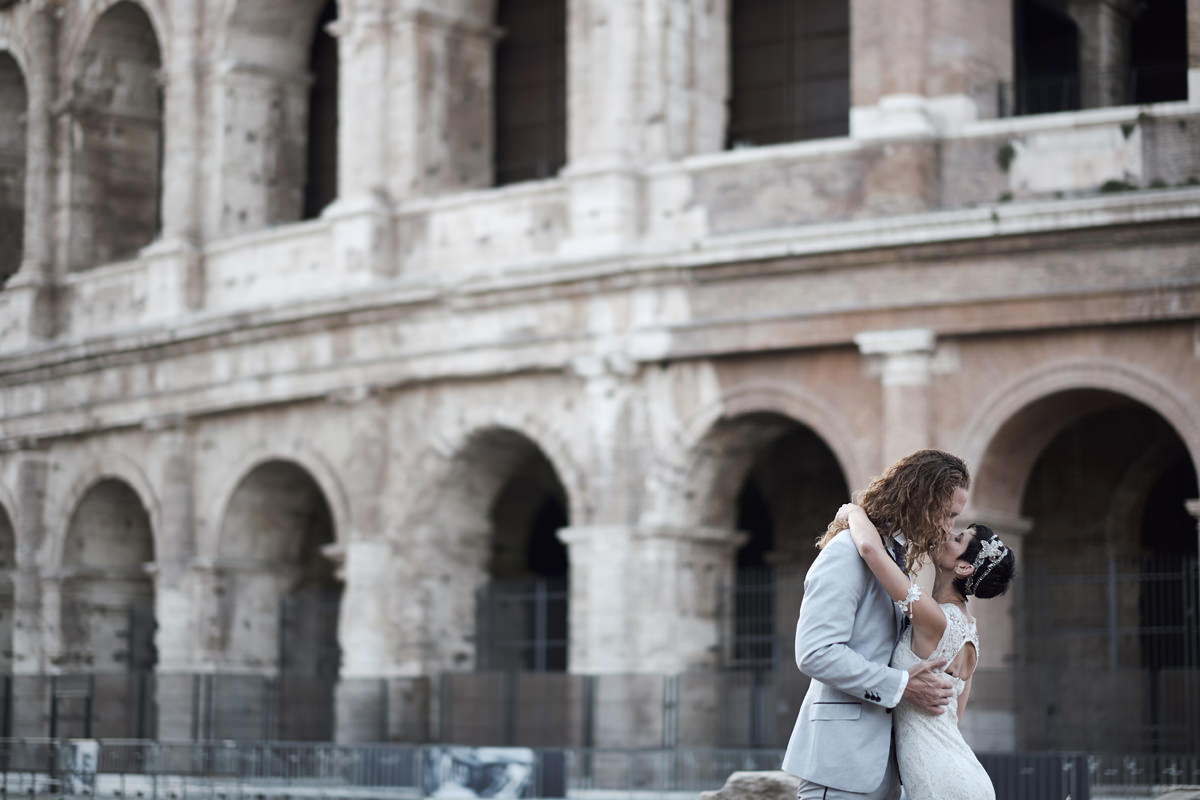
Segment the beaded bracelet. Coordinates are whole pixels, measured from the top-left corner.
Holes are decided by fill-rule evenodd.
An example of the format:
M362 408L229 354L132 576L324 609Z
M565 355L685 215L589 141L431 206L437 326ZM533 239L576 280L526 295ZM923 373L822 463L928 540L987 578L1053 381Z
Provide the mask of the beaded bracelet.
M914 582L910 582L910 586L904 600L902 601L894 601L894 605L906 616L911 618L912 614L912 605L919 599L921 592L920 587Z

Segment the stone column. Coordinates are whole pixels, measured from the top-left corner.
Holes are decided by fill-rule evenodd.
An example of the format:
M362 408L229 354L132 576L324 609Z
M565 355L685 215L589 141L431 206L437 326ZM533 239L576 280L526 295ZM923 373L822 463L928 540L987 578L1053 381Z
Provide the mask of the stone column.
M21 266L5 287L5 313L15 318L2 332L0 349L17 349L23 347L32 339L54 337L60 328L57 285L59 276L54 245L55 175L55 126L52 107L57 89L57 5L39 2L29 16L29 62L26 83L28 111L26 147L26 175L24 209L23 256Z
M633 584L626 571L632 559L635 531L631 525L605 525L573 526L559 530L558 537L568 548L569 574L569 642L568 665L571 672L578 674L616 673L632 671L637 659L634 639L629 628L633 608L641 604L631 602L629 587Z
M1079 27L1079 65L1081 105L1085 108L1107 107L1126 104L1128 100L1128 78L1131 44L1131 26L1139 10L1137 0L1069 0L1066 11Z
M154 579L155 630L158 726L156 735L164 739L187 739L193 729L193 683L197 657L195 612L192 604L194 573L190 565L195 556L194 525L194 437L181 420L171 420L146 426L152 428L164 425L157 443L161 450L161 530L157 538L160 545L151 574Z
M1000 83L1012 80L1012 29L1010 5L986 0L851 0L851 136L862 138L933 135L980 117L995 117Z
M491 20L458 3L435 8L415 8L371 0L332 28L338 38L341 87L339 122L339 194L342 199L380 195L398 203L408 199L489 186L491 182L491 80L494 31Z
M681 526L590 525L569 527L559 532L559 538L568 546L570 557L570 670L578 674L623 673L674 674L696 668L713 668L719 660L721 587L732 580L733 555L741 539L731 530Z
M49 470L49 462L40 456L32 455L23 458L17 469L17 506L12 521L16 540L15 567L14 571L13 674L41 674L46 668L42 638L43 630L41 588L37 558L45 533L45 500Z
M180 309L195 309L202 306L205 292L205 280L203 254L203 203L207 176L204 169L206 162L203 144L208 136L204 86L207 61L200 52L203 4L187 4L174 20L178 27L172 33L170 52L173 62L164 66L163 162L161 171L162 225L158 240L143 251L148 255L162 257L165 263L154 267L176 269L179 274L178 286L182 296L173 299Z
M641 215L641 176L637 170L643 120L639 110L639 5L598 0L568 0L567 58L568 162L562 174L568 182L570 236L563 246L565 252L581 255L618 251L637 238Z
M398 35L387 5L369 3L331 24L326 30L337 39L339 64L338 127L338 197L321 213L331 224L333 267L352 284L368 282L374 276L395 276L400 264L394 233L393 208L402 184L396 183L396 169L411 177L408 160L410 127L393 125L392 116L394 109L406 107L401 99L412 95L412 82L398 80L395 73L403 69L391 55Z
M932 331L925 329L903 329L897 330L864 332L854 338L862 355L877 361L883 392L883 416L881 422L881 469L916 450L932 446L934 442L931 399L929 395L935 339Z
M226 60L217 66L213 89L217 112L213 127L221 139L215 150L220 153L219 172L212 184L212 195L209 200L216 218L211 224L212 232L222 237L300 220L303 209L308 100L311 78L305 73L281 72L266 66Z
M972 688L971 707L963 721L963 733L975 749L988 752L1012 752L1017 748L1018 730L1017 708L1019 704L1016 692L1020 692L1019 656L1022 645L1021 614L1037 612L1021 608L1019 603L1020 591L1011 590L997 598L971 601L970 610L977 620L981 643L976 675ZM1033 521L1009 512L968 507L960 518L964 524L979 523L990 526L1015 555L1018 581L1025 565L1023 561L1023 542L1033 525Z
M423 714L413 721L413 708L394 708L389 699L389 684L395 680L421 676L420 654L413 653L406 663L396 644L420 640L420 613L414 611L414 595L399 586L411 586L397 577L397 564L408 560L385 535L388 524L389 415L385 404L362 387L330 399L345 408L351 445L349 460L343 465L344 485L350 489L351 530L339 533L344 544L329 548L326 554L339 562L339 576L343 583L338 629L341 664L336 696L336 741L355 742L390 740L393 734L392 717L401 717L396 727L402 730L421 729L428 721Z
M388 541L374 540L353 540L345 546L344 561L345 587L341 602L339 629L342 661L336 697L336 741L345 742L377 741L388 738L387 681L398 672L391 655L398 628L404 623L392 614L394 574L392 565L401 557ZM414 631L401 639L408 641L416 636Z
M669 731L655 728L661 716L648 722L643 710L664 704L669 691L678 692L676 714L688 742L716 745L720 686L714 668L719 664L726 597L733 580L734 553L743 536L729 530L682 526L593 525L562 529L558 536L568 546L570 567L569 666L573 674L597 675L598 691L610 701L602 704L600 718L593 721L600 744L661 745Z

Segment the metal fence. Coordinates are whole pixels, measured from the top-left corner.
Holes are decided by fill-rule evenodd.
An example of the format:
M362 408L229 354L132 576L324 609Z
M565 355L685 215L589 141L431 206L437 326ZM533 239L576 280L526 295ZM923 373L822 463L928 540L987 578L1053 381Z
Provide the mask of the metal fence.
M476 607L477 664L481 670L518 670L536 672L566 671L567 665L568 641L568 587L566 579L533 578L529 579L492 580L478 592Z
M1016 695L1023 724L1022 741L1032 749L1062 749L1111 752L1200 752L1200 571L1196 558L1173 556L1127 557L1108 556L1086 566L1077 562L1061 565L1034 562L1018 584L1024 629L1020 692Z
M496 778L505 756L523 758L529 769L519 784L520 797L659 797L672 794L694 797L698 792L720 788L732 772L778 770L782 751L699 748L653 749L544 748L505 751L437 745L258 742L170 742L135 740L0 740L0 796L59 796L157 800L184 800L190 797L218 800L314 797L331 798L414 798L433 795L447 775L465 784L462 773L479 772L483 783ZM1064 754L983 754L980 758L996 786L998 800L1089 800L1094 796L1129 798L1159 796L1172 787L1200 787L1200 755L1108 758L1068 753Z
M1143 65L1124 71L1093 71L1082 78L1077 74L1039 74L1013 81L994 84L996 115L1000 117L1062 112L1113 105L1127 105L1187 99L1187 64Z

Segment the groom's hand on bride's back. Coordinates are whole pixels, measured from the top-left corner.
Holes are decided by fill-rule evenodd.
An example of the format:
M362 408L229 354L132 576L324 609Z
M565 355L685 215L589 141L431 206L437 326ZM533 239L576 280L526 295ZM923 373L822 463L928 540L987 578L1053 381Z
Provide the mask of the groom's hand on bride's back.
M952 684L949 678L942 673L933 671L944 668L947 663L945 659L933 661L923 661L909 668L909 679L902 698L925 712L935 716L944 713L953 696Z

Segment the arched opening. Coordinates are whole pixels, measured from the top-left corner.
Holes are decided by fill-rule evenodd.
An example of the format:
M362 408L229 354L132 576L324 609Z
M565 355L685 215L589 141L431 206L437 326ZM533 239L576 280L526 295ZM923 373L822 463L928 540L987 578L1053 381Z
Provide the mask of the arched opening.
M730 97L726 147L731 149L845 135L849 132L850 84L850 14L847 0L814 0L802 3L782 2L775 0L733 0L730 4Z
M316 24L309 56L309 70L312 80L309 96L306 178L303 215L306 220L316 218L337 196L338 184L339 76L339 58L337 40L327 29L338 18L337 0L328 0L321 12Z
M494 184L498 185L554 177L566 162L566 0L499 0L496 7L496 23L501 33L494 55Z
M12 676L14 657L13 642L14 609L15 597L11 574L16 567L15 533L10 517L4 508L0 506L0 676ZM4 732L7 736L9 731L5 728Z
M566 672L567 666L568 554L556 533L568 525L567 495L551 463L534 443L511 432L491 431L475 439L471 449L490 453L489 462L505 467L496 476L500 483L488 511L490 551L487 568L488 582L477 605L478 633L477 668L484 670L517 670L539 672Z
M130 257L154 240L161 228L161 185L163 134L163 96L159 76L162 65L159 45L148 15L135 2L117 2L101 16L80 55L73 81L71 112L79 137L70 152L70 266L74 271Z
M23 255L25 213L26 137L27 93L22 73L17 63L9 54L0 52L0 288L19 269Z
M569 596L568 552L556 534L569 524L570 501L555 467L541 447L527 435L511 428L489 427L473 432L453 458L448 472L438 483L446 488L429 523L434 548L428 570L439 587L440 600L429 611L432 629L443 633L436 645L444 673L441 679L440 729L444 739L470 744L548 746L574 740L571 678L568 674Z
M1059 424L1046 430L1023 488L1020 511L1033 524L1023 546L1017 640L1021 671L1019 742L1022 749L1116 753L1188 753L1200 747L1200 642L1196 521L1185 511L1185 502L1197 497L1197 481L1191 458L1177 432L1154 410L1112 392L1077 391L1044 398L1020 413L1028 419L1051 407L1068 409L1073 397L1081 400L1081 411L1071 416L1056 415Z
M317 217L337 195L340 63L337 42L326 26L338 18L337 0L299 0L287 3L265 3L258 0L236 0L230 5L218 48L223 68L218 74L216 134L220 137L219 187L221 199L220 232L229 235Z
M834 452L815 430L782 413L755 412L722 419L708 432L701 446L694 495L702 500L701 523L720 529L736 529L745 537L737 551L719 605L724 611L721 627L720 686L715 695L719 710L713 741L768 748L785 747L794 722L794 714L807 688L807 680L795 669L792 657L795 625L802 598L804 576L818 553L814 545L838 507L849 499L848 484Z
M736 579L733 604L732 648L726 665L735 669L774 669L789 665L796 613L802 596L802 579L816 555L815 543L839 505L850 498L846 481L832 451L810 428L780 415L758 414L739 419L736 424L778 431L757 448L737 494L736 529L748 535L736 554Z
M332 514L322 489L305 469L290 461L274 460L258 465L241 480L228 502L220 530L219 562L220 588L217 615L220 622L218 659L226 668L255 672L267 680L253 683L259 688L254 697L262 706L260 720L246 720L237 707L220 709L228 714L209 735L236 738L249 734L236 726L259 723L265 717L275 721L275 729L265 732L267 738L310 740L330 738L333 731L333 694L341 663L337 624L343 585L324 549L336 541ZM243 708L250 698L228 693L225 697Z
M64 540L60 570L60 644L53 664L65 675L89 675L88 680L53 696L51 728L59 735L134 737L152 735L154 713L146 701L148 684L158 660L155 642L154 586L149 570L155 560L150 518L137 493L123 481L107 477L93 485L82 497L71 516Z
M1134 20L1131 32L1129 88L1130 102L1136 104L1183 100L1188 99L1188 14L1185 0L1147 0Z

